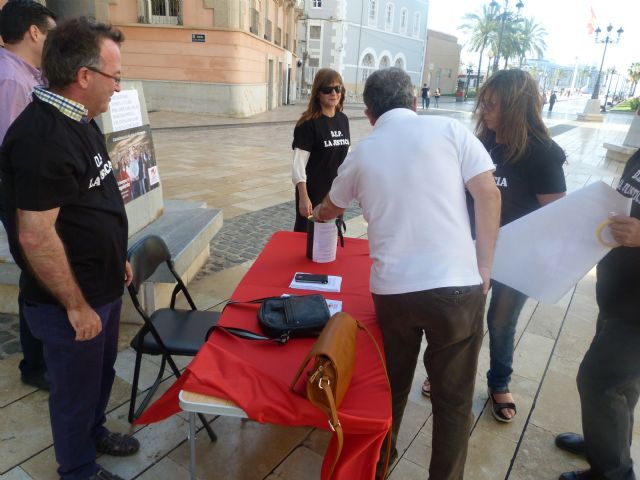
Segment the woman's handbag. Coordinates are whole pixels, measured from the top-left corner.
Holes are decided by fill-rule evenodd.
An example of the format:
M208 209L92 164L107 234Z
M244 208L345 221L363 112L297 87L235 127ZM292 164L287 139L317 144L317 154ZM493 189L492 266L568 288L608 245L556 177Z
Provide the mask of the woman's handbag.
M327 415L330 428L336 433L338 445L328 479L331 478L343 447L343 431L338 415L338 410L348 389L352 376L356 352L356 336L359 329L364 330L370 337L377 349L388 383L388 376L383 356L375 339L369 330L362 324L346 313L341 312L332 316L303 362L290 385L292 391L312 357L315 362L313 367L309 372L306 384L306 396L309 401ZM384 467L385 475L388 466L391 442L387 440L387 448Z
M329 320L330 314L326 301L322 295L318 294L307 295L276 297L269 297L247 301L229 301L225 307L235 304L247 304L254 303L261 304L257 315L260 328L266 336L262 336L250 331L234 327L212 327L212 329L219 328L239 337L252 340L272 340L284 345L290 338L299 337L317 337Z

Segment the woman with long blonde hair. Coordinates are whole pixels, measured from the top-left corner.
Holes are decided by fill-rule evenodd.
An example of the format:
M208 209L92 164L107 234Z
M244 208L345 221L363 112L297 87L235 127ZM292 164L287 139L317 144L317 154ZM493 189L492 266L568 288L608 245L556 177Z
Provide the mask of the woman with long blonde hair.
M307 217L312 214L313 207L319 204L329 191L338 169L346 156L350 145L350 135L348 119L342 111L345 95L345 90L342 78L339 73L331 69L325 68L319 70L315 76L307 109L302 114L295 127L292 147L294 151L293 159L292 180L296 189L296 219L293 231L307 232Z
M496 167L494 176L502 197L501 226L509 223L565 195L566 189L563 167L566 157L564 151L551 138L541 116L542 104L537 84L528 72L515 69L498 71L490 77L480 90L474 111L477 119L476 134L490 154ZM493 415L499 422L510 422L516 413L516 407L509 389L512 368L515 334L518 317L527 298L525 294L493 280L487 319L490 341L490 367L487 373L488 389Z

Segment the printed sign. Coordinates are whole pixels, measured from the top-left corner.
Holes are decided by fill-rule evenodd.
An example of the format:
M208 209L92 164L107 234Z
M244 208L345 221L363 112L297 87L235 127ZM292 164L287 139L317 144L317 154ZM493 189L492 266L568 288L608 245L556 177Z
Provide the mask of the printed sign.
M137 90L123 90L112 95L110 103L110 112L113 130L115 132L138 127L143 124L141 113L140 103Z
M126 204L159 186L160 181L150 127L146 125L121 131L110 133L105 136L108 151L113 167L113 172L116 178L123 199Z
M205 34L192 34L192 42L196 42L201 43L205 42Z

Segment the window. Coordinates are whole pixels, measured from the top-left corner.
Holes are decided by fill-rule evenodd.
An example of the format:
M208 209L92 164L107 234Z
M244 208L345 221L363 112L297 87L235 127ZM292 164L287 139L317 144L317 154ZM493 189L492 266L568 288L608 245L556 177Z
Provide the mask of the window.
M312 0L312 7L315 8L322 8L322 0Z
M380 61L379 68L381 69L390 67L390 59L388 56L384 56Z
M372 54L368 53L364 57L362 61L362 74L361 81L364 83L368 77L373 71L375 67L375 62Z
M400 23L400 33L405 34L406 34L407 30L407 22L408 12L406 8L402 8L401 10Z
M181 13L182 9L182 0L151 0L145 4L148 7L147 18L148 23L157 24L172 24L177 25L182 23Z
M265 29L264 38L269 41L273 40L272 39L272 21L267 19L265 25Z
M250 32L256 35L258 35L259 16L259 12L257 9L253 8L251 10L251 21Z
M387 31L391 31L393 27L394 7L394 5L390 3L387 3L385 11L385 30Z
M319 67L319 58L315 58L311 57L308 60L308 66L311 67Z
M313 25L309 27L309 35L310 39L312 39L317 40L321 38L321 26L317 25Z
M405 70L404 69L404 62L402 58L397 58L394 64L395 67L398 68Z
M418 37L420 33L420 22L421 18L420 16L420 12L416 12L414 16L413 33L413 37Z
M375 23L377 10L377 5L376 0L369 0L369 11L368 13L369 23Z

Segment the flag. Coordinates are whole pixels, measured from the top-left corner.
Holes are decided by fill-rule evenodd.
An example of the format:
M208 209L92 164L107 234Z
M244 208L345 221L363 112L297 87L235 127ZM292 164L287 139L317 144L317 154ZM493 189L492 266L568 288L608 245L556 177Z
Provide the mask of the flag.
M596 18L592 5L590 8L590 16L589 21L587 24L587 34L589 35L593 34L595 30Z

